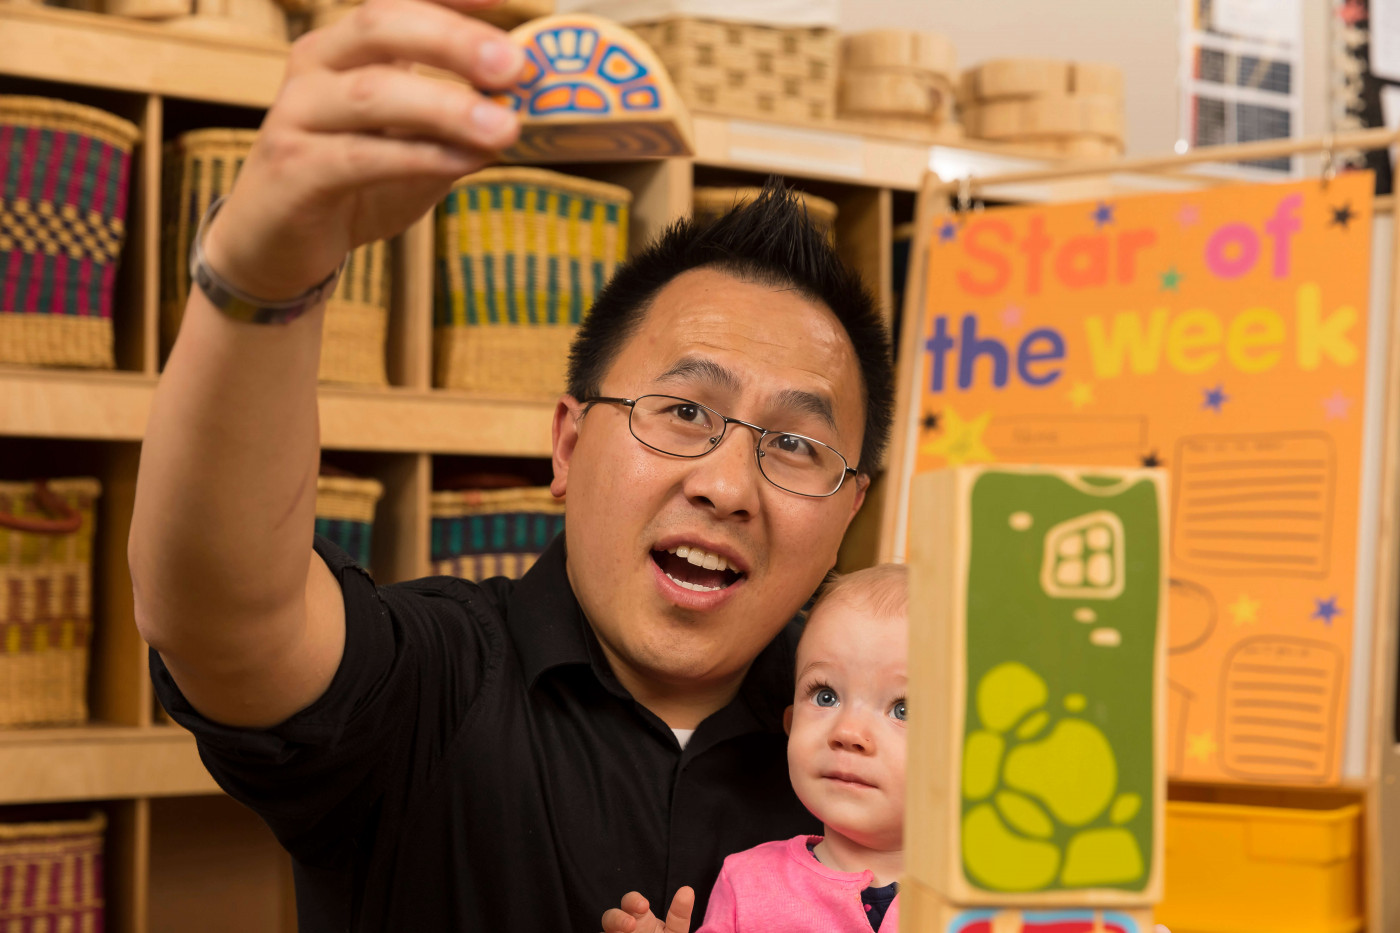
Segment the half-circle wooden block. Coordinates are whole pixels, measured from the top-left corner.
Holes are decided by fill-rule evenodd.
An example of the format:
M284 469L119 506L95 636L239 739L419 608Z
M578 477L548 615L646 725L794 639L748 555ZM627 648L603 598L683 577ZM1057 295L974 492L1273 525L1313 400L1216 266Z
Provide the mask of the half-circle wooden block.
M503 155L508 160L533 163L631 160L693 155L690 117L665 68L650 47L631 31L611 21L587 14L563 14L530 21L510 32L511 38L526 51L526 67L519 84L493 96L494 100L519 112L522 124L520 141Z

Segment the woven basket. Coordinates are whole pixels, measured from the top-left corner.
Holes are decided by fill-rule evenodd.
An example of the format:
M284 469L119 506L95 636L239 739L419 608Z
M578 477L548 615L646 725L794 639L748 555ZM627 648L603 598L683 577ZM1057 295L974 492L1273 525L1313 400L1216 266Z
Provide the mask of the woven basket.
M752 200L758 196L762 189L755 187L725 188L719 187L699 187L694 190L693 201L693 212L696 219L708 222L712 221L738 205ZM835 243L835 222L837 215L837 206L829 200L801 192L795 192L798 201L803 205L811 222L825 233L830 243Z
M167 145L163 181L162 346L167 354L178 332L190 286L187 258L190 243L208 206L218 197L228 193L256 138L256 130L206 129L186 133ZM390 298L390 249L387 242L379 241L358 247L350 255L339 284L327 303L319 371L320 381L368 385L386 385L385 347Z
M626 188L534 168L492 168L461 179L436 212L435 385L516 399L551 399L563 390L569 346L592 301L625 257L631 196Z
M53 479L45 483L0 483L0 726L78 724L87 721L86 687L91 639L91 585L93 538L96 504L102 487L94 478Z
M479 580L494 576L518 577L524 574L564 526L564 502L553 497L547 486L501 489L485 489L432 493L431 551L434 573Z
M378 480L324 475L318 477L315 513L315 532L338 545L353 557L363 567L368 568L371 553L372 531L376 505L383 494L383 486Z
M42 97L0 96L0 363L114 368L113 289L125 234L131 152L140 133L133 123L92 107Z
M628 27L657 52L682 98L693 107L746 116L821 123L834 119L836 109L839 32L829 27L779 27L745 23L733 23L685 17L675 17L651 23L631 23Z
M0 931L100 933L104 926L103 840L107 819L98 812L88 819L59 822L0 823Z

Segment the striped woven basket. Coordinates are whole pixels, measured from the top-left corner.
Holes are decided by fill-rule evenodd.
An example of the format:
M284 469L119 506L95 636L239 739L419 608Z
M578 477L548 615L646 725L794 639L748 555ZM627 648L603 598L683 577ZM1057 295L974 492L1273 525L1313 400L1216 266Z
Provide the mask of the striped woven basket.
M597 294L625 257L631 196L626 188L540 169L507 167L489 169L463 178L438 208L436 218L435 385L488 395L520 399L549 399L563 391L569 344Z
M163 216L162 346L167 354L178 332L190 286L187 257L191 241L207 208L216 198L228 193L256 138L256 130L206 129L188 132L167 145L163 182ZM390 299L390 246L383 240L357 247L351 254L334 294L328 301L323 333L319 375L320 381L369 385L387 385L385 350Z
M131 152L140 134L135 124L93 107L40 97L0 96L0 363L114 368L113 289L125 234Z
M0 726L78 724L87 720L86 687L92 626L91 607L92 552L96 505L101 489L99 481L87 477L28 483L0 483Z
M547 486L500 489L482 489L432 493L431 556L434 573L478 580L496 576L518 577L524 574L564 526L564 502L552 496Z
M737 206L752 200L758 196L763 189L756 187L725 188L721 187L697 187L693 194L693 215L697 220L712 221ZM830 242L835 243L835 223L838 210L832 201L802 192L795 192L798 202L803 205L812 224L823 231Z
M381 483L373 479L324 475L317 478L317 484L315 532L338 545L353 557L363 567L368 568L371 554L372 531L376 505L384 491Z
M0 823L0 930L31 933L102 933L104 922L103 846L106 817L97 812L87 819L57 822Z

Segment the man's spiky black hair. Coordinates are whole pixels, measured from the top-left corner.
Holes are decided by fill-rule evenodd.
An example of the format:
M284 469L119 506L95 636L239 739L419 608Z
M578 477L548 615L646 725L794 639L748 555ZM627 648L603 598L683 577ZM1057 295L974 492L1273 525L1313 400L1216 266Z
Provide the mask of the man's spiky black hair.
M869 474L876 468L888 439L892 417L893 381L890 337L873 298L857 274L842 263L823 232L811 223L803 206L781 182L771 177L757 196L707 224L688 217L673 224L641 252L619 268L595 300L571 348L568 375L569 394L580 400L599 394L604 374L638 326L658 293L676 277L692 269L711 268L755 285L794 289L806 299L829 308L842 324L853 346L861 371L866 414L858 470Z

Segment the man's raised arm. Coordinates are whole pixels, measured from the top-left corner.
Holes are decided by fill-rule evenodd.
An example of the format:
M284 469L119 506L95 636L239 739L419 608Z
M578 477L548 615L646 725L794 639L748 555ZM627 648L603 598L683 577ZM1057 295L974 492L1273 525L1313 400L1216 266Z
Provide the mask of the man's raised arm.
M245 323L220 312L198 287L192 287L180 334L157 388L142 451L128 552L139 630L161 656L189 701L206 717L234 726L271 726L310 704L326 690L339 664L346 634L340 586L311 548L320 447L316 395L323 304L286 325ZM420 63L459 73L476 86L498 87L513 81L523 60L502 32L459 13L491 0L370 0L337 25L305 36L292 47L286 78L233 191L205 233L204 250L210 268L235 290L269 303L301 297L327 278L352 247L399 233L434 205L456 178L483 165L518 134L515 115L485 101L473 88L413 73L404 63Z

